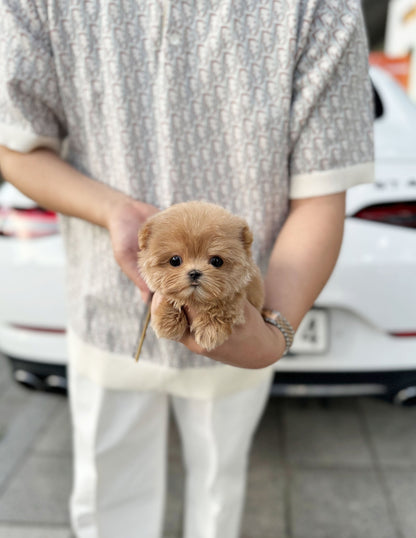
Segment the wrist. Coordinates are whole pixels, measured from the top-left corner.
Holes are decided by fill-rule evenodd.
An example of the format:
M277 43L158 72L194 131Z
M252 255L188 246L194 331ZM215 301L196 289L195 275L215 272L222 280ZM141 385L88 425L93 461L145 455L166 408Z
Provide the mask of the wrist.
M286 348L286 342L282 332L276 327L264 321L265 329L269 336L270 348L271 348L270 353L273 357L275 362L281 359L284 355Z
M111 189L108 194L103 205L102 212L102 222L104 227L110 230L111 226L114 221L122 216L134 204L134 200L120 191L118 191Z
M285 350L283 354L286 355L289 351L293 343L295 331L291 324L282 313L276 310L265 308L263 308L261 313L263 318L266 323L271 325L278 329L281 333L284 338L285 342Z
M159 210L155 206L139 201L119 191L115 191L115 195L110 200L104 215L104 226L110 231L113 226L118 224L121 221L133 220L140 226L151 216Z

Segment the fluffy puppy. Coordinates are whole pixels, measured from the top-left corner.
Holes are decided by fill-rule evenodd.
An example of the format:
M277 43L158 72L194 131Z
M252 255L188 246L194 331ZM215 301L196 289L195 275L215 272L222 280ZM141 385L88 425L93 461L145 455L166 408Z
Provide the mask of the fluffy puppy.
M234 325L244 323L243 305L245 297L260 311L263 305L264 294L261 274L252 257L251 248L253 237L245 220L230 213L218 205L195 201L177 204L151 217L139 232L139 249L138 259L140 272L151 291L160 291L163 299L152 319L152 326L158 336L179 341L188 328L188 321L183 307L191 306L196 313L190 329L199 345L209 351L221 344L228 338Z

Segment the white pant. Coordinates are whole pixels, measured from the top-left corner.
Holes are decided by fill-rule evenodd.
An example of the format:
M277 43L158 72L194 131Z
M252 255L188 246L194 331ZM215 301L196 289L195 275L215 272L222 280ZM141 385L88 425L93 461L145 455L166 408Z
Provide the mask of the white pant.
M252 437L267 400L270 381L250 389L212 400L200 400L174 397L159 393L110 390L97 385L81 375L70 372L70 395L74 434L74 483L71 501L71 517L73 529L77 538L160 538L163 529L166 471L166 445L169 402L171 401L181 435L186 473L186 492L184 534L186 538L238 538L244 500L247 460Z

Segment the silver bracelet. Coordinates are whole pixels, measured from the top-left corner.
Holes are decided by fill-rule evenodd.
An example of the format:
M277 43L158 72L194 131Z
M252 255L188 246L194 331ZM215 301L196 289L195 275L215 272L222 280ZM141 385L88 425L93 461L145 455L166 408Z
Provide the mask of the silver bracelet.
M271 309L262 309L262 316L264 321L276 327L280 330L284 337L286 346L283 355L284 356L287 354L293 343L295 332L293 328L286 318L279 312Z

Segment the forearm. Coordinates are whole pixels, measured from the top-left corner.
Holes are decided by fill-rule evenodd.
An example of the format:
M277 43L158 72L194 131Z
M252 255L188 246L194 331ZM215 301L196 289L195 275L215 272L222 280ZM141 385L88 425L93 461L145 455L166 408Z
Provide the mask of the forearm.
M296 329L306 313L312 306L331 274L337 259L342 241L345 210L345 192L333 195L292 201L290 213L276 242L272 253L265 281L265 306L280 311Z
M25 155L0 146L0 168L5 179L41 206L60 213L80 218L101 226L107 226L108 217L117 204L127 203L128 197L122 193L81 173L67 163L52 151L47 149L38 149Z
M137 270L138 230L148 217L158 210L153 206L136 200L116 190L79 172L50 150L39 149L27 154L21 154L0 146L0 168L5 179L41 206L63 214L79 218L106 228L110 236L114 256L123 271L141 291L143 300L148 301L149 291Z

